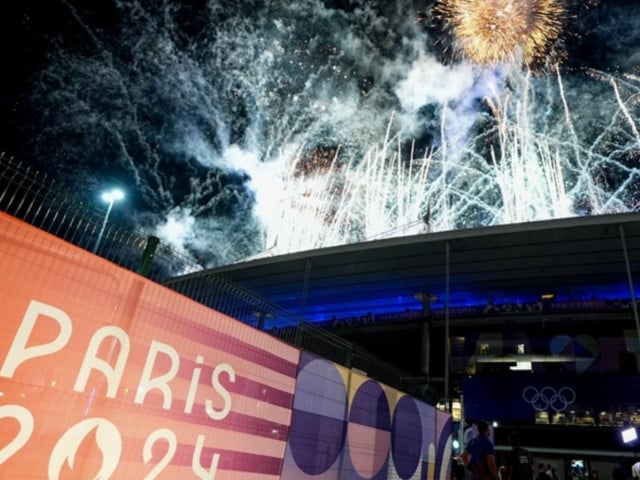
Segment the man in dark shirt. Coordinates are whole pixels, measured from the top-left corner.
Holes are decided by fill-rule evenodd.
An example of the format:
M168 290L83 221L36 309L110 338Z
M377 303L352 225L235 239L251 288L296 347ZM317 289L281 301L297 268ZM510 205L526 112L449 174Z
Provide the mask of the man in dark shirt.
M626 480L627 476L625 470L625 462L623 457L619 457L617 465L615 466L613 470L612 475L613 480Z
M513 431L509 433L509 442L512 448L504 456L505 463L502 480L533 480L533 468L531 455L527 449L521 446L517 432Z
M498 475L495 458L495 448L489 437L489 425L482 420L477 423L478 435L469 442L461 456L463 462L471 471L471 480L496 480Z

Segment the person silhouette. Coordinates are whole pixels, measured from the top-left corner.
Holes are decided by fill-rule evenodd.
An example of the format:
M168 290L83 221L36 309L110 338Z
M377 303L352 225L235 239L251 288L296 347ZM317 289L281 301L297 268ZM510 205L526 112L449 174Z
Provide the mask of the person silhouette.
M488 423L482 421L477 422L478 435L470 440L461 456L464 464L467 468L471 470L471 480L495 480L499 478L495 459L495 448L489 436L490 432Z
M532 457L529 451L520 445L519 435L515 430L509 433L509 442L511 449L504 455L505 464L504 466L502 480L533 480L533 468Z

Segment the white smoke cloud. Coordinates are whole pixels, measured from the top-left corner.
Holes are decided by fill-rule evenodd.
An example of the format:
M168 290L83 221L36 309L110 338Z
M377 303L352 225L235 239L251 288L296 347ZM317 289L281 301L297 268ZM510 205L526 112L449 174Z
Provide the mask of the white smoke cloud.
M229 169L239 169L248 174L250 178L247 187L255 194L255 204L254 208L255 216L266 224L276 221L281 208L280 203L284 194L284 178L286 174L286 161L266 162L260 161L257 153L243 150L239 145L231 145L225 152L223 156L223 165Z
M220 165L220 157L214 150L209 141L205 139L201 131L196 129L191 128L188 133L186 133L174 147L174 151L184 154L189 158L193 158L194 159L203 166L211 168Z
M444 65L431 56L422 53L412 64L405 78L398 83L394 91L402 107L404 112L415 112L423 106L429 103L443 104L459 98L465 93L470 91L474 83L475 77L472 65L465 63L449 66Z
M195 236L197 229L197 225L196 220L191 211L180 207L176 207L167 213L166 218L156 226L155 234L164 244L168 244L173 249L181 252L185 252L185 246L192 241Z
M402 109L398 116L402 126L410 135L419 133L422 122L420 110L431 103L440 109L442 126L445 137L442 141L457 149L461 149L468 138L469 132L478 118L479 112L478 103L485 98L493 98L501 93L503 82L503 76L499 70L483 69L466 62L446 66L429 53L421 53L411 65L405 77L397 83L394 92Z

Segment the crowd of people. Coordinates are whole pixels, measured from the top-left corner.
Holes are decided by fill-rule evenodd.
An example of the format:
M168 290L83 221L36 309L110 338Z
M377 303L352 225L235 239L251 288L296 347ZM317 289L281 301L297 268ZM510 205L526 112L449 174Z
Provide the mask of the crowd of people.
M520 445L519 438L516 432L511 432L509 436L510 449L501 456L500 462L497 461L495 448L490 438L490 428L486 422L481 421L477 423L478 435L469 441L460 457L454 459L453 475L455 480L482 480L558 480L557 476L552 476L552 469L543 464L539 465L538 474L534 479L534 472L531 455L528 450ZM548 476L542 478L543 473Z
M459 457L454 458L452 474L454 480L560 480L555 468L551 464L539 463L535 466L531 453L521 445L518 434L514 431L509 434L510 449L505 451L498 457L490 435L490 426L485 422L480 420L477 424L477 435L470 440ZM640 462L638 462L627 470L630 475L613 475L613 480L640 480ZM582 480L599 480L599 474L595 468Z
M612 480L640 480L640 461L625 459L621 457L618 461L612 472Z

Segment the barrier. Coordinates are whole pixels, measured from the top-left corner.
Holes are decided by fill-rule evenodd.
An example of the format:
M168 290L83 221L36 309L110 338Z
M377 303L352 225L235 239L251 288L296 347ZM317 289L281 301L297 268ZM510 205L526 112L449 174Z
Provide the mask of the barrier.
M224 480L298 478L309 469L327 479L402 478L447 479L451 417L396 390L327 361L309 355L277 339L0 212L0 296L3 314L0 330L0 478L41 479L132 479L193 478ZM300 444L300 433L311 436L313 446L323 442L325 431L314 426L334 418L347 433L330 447L339 452L332 463L313 455L319 452ZM334 371L348 383L317 382L310 393L307 387L316 365L335 379ZM367 439L367 432L388 442L379 450L353 439ZM343 398L340 409L333 408L336 398ZM315 406L315 418L303 415ZM310 454L311 462L300 460Z

